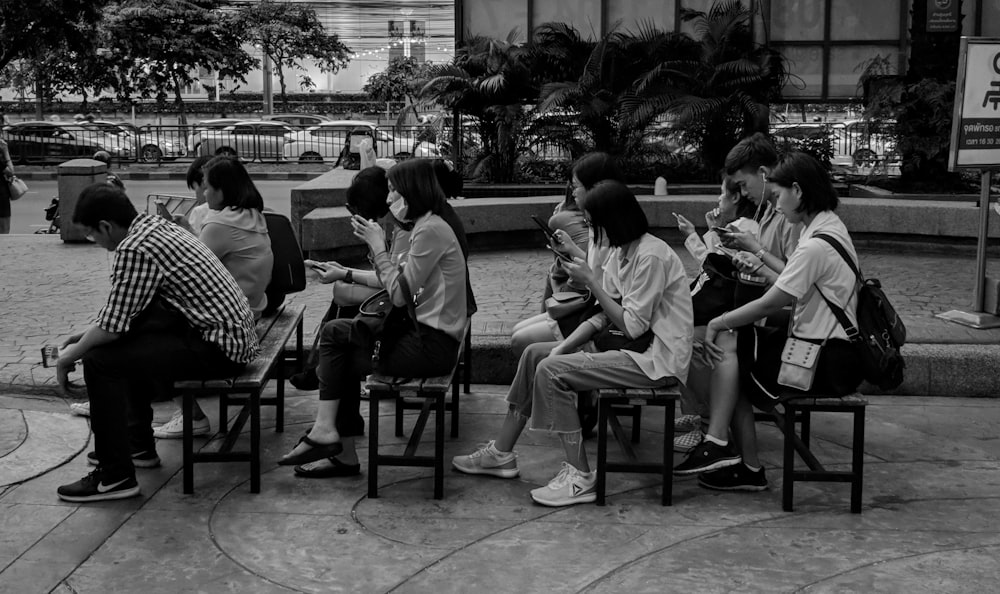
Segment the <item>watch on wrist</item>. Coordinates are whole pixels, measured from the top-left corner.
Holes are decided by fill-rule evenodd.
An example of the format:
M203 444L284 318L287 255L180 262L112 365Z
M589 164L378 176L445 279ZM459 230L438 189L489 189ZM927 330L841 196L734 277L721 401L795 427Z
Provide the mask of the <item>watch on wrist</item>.
M344 281L345 282L350 284L353 283L353 270L349 269L345 272Z
M767 252L765 248L762 248L757 251L754 254L758 259L763 260L764 256Z

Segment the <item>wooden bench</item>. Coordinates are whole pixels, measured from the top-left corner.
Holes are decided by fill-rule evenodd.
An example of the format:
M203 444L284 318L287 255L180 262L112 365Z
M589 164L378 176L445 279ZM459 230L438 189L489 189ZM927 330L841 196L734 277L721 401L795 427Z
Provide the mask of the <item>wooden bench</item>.
M850 509L852 513L861 513L863 479L864 425L867 401L859 392L841 397L815 395L797 396L790 394L782 395L782 412L771 410L771 418L784 435L783 446L783 469L782 506L785 511L793 511L794 482L847 482L851 484L851 496ZM847 471L826 470L810 449L811 412L847 413L853 416L852 455L851 469ZM796 451L808 467L808 470L795 470L795 455ZM800 429L796 433L796 423Z
M374 374L368 376L365 386L369 393L369 411L368 498L378 498L378 466L430 467L434 469L434 499L443 499L445 411L451 411L451 436L457 438L458 432L460 378L457 370L463 364L463 354L469 351L471 328L467 320L464 340L457 355L455 364L449 373L440 377L414 379L393 377ZM403 436L403 410L420 410L403 454L399 455L388 455L379 453L379 402L384 399L395 399L395 436ZM433 456L417 455L417 451L431 411L435 412L435 439ZM446 403L446 395L450 388L452 396L451 401Z
M296 336L295 359L300 366L303 360L303 321L304 305L286 305L272 316L258 320L256 329L261 351L240 375L227 379L180 381L174 383L175 393L183 397L182 409L183 413L183 493L193 494L193 467L196 462L250 461L250 493L260 493L260 405L272 405L276 407L276 432L282 432L284 419L284 387L286 355L285 346L294 332ZM193 427L192 408L195 397L219 395L219 431L225 438L216 452L195 452L193 445ZM250 451L232 451L241 431L249 418L250 424ZM276 397L262 398L261 394L271 378L277 380ZM230 404L243 406L232 426L228 427L228 408Z
M611 472L644 473L656 473L662 476L662 487L661 504L667 506L672 504L674 414L676 402L681 394L679 386L675 381L665 386L657 388L619 388L603 389L598 392L598 440L596 500L598 506L605 505L606 473ZM664 425L661 460L657 462L647 463L640 462L632 444L638 441L640 412L643 405L648 406L662 406L664 410ZM615 438L628 460L623 463L608 463L607 458L607 438L609 425ZM619 421L619 416L630 416L633 422L631 440L626 434Z

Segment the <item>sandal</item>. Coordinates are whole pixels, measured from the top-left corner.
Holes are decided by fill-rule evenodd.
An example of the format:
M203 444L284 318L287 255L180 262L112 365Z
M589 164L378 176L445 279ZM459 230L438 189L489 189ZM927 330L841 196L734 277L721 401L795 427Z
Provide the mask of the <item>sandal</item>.
M305 478L323 478L346 477L357 476L361 474L361 469L360 464L348 465L332 457L327 459L332 463L332 466L318 469L307 469L300 465L294 468L295 475Z
M289 454L280 459L277 463L279 465L300 465L326 458L332 458L342 453L343 447L340 442L336 442L328 444L322 444L314 441L305 434L299 441L296 446L302 443L308 444L311 448L298 454Z

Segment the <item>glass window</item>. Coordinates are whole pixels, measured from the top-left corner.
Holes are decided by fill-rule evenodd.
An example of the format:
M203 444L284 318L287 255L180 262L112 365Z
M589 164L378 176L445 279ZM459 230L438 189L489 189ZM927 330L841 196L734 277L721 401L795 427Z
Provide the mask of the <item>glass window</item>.
M778 48L788 61L788 68L792 75L782 92L784 97L789 98L812 97L822 97L822 78L823 72L822 49L818 46L786 46Z
M831 18L831 40L876 40L899 39L900 0L880 0L876 2L869 0L838 0L832 3Z
M1000 0L983 0L982 15L982 35L989 37L1000 37Z
M600 35L600 0L565 0L551 1L544 2L533 2L533 25L536 27L544 23L552 22L561 23L574 23L583 38L590 38Z
M890 63L897 64L899 49L894 46L852 46L850 47L837 47L831 48L831 52L829 80L829 94L833 97L843 97L862 96L862 91L858 86L860 76L868 62L877 55L890 57Z
M464 6L464 26L466 39L476 35L483 35L503 39L514 27L519 31L523 42L526 33L528 21L527 0L478 0L474 2L467 2Z
M824 29L825 9L823 0L774 0L771 5L771 38L775 41L822 41L824 36Z
M658 29L665 31L673 31L675 26L674 2L666 2L662 0L618 0L607 3L608 31L615 22L621 21L620 30L637 30L640 23L647 23L651 21Z
M254 134L254 127L247 125L243 126L234 126L232 130L233 134Z
M681 8L693 10L707 13L712 7L714 0L675 0L681 3ZM689 22L684 22L682 18L680 25L680 31L688 34L696 37L693 25ZM745 0L743 3L746 4Z

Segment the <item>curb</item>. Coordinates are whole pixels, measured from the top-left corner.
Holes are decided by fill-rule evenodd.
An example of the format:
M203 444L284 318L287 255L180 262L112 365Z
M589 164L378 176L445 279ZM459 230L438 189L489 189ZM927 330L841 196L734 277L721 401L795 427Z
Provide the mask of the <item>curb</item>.
M136 172L120 171L115 173L121 180L144 180L149 181L186 180L186 172L182 171L174 172L159 171L147 172ZM312 180L325 172L250 172L251 179L260 180L293 181L305 181ZM44 171L40 172L26 172L16 174L21 180L54 180L58 177L55 171Z

